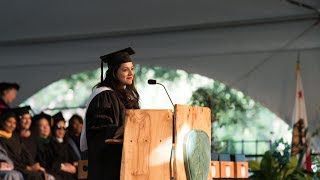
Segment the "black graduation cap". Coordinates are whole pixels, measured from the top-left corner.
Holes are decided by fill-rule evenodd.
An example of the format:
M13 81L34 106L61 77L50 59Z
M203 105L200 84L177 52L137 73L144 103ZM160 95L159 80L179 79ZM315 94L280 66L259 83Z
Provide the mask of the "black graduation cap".
M13 88L14 89L19 90L20 86L16 83L4 82L0 82L0 91L1 93L6 90L9 89Z
M32 124L38 124L36 122L39 121L39 120L44 118L44 119L48 120L48 121L51 126L52 122L52 117L50 115L43 112L41 112L41 113L34 116L33 118L33 122L35 122L35 123Z
M29 106L23 106L25 107L20 107L14 108L14 112L15 111L17 116L21 116L25 114L30 114L31 107Z
M108 68L110 68L116 65L128 62L132 62L130 55L136 54L135 53L131 47L129 47L124 49L123 49L100 57L101 61L101 83L103 80L103 63L107 63L108 64Z
M1 114L0 117L0 121L1 123L11 117L14 117L16 119L17 117L15 111L12 109L4 109Z
M63 116L62 112L58 112L58 113L52 116L53 122L51 125L51 126L55 126L59 121L65 121L65 120Z

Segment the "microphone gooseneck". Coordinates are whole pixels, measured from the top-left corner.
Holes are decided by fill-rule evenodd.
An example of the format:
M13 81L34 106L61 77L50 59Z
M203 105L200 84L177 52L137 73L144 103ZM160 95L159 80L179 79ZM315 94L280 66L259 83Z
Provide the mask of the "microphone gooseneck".
M165 90L167 94L167 95L169 98L171 102L171 103L173 106L174 108L174 104L171 98L164 85L160 83L155 83L161 85Z
M157 84L162 86L165 90L165 91L167 94L167 95L169 98L171 102L171 103L173 106L174 108L174 104L168 92L163 84L159 83L157 83L157 81L153 79L149 79L148 82L148 84L153 85Z

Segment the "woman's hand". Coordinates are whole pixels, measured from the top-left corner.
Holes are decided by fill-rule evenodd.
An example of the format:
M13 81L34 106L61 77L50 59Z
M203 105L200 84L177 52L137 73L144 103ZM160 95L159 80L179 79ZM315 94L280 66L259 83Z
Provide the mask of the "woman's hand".
M76 167L69 163L62 163L61 166L61 170L69 173L74 174L76 173Z
M73 165L76 167L78 167L78 162L73 162Z
M14 168L14 166L8 163L4 162L0 162L0 170L13 170Z
M32 171L41 171L45 173L46 172L44 168L39 165L41 164L38 163L36 163L31 166L27 166L27 170Z

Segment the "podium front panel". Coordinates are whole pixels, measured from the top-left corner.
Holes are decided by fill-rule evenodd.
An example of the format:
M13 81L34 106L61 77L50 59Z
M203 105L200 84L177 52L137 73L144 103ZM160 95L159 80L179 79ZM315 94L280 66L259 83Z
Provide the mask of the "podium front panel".
M121 180L166 180L170 179L170 159L172 144L172 123L173 119L171 110L127 110L126 114L124 139L121 168Z
M176 144L175 142L175 158L174 160L175 164L174 173L175 179L180 180L186 180L187 178L186 174L186 170L184 162L184 156L183 147L186 134L192 130L201 130L205 132L209 137L211 143L211 109L204 107L200 107L181 105L175 105L175 126L174 131ZM211 173L208 173L208 179L212 180ZM208 167L210 167L210 162L208 162Z

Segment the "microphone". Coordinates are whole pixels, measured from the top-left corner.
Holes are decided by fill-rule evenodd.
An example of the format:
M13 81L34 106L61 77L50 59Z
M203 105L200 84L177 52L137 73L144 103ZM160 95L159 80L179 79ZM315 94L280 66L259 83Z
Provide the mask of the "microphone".
M152 85L157 84L156 80L152 79L149 79L148 82L148 84Z
M165 90L167 94L167 95L169 98L174 108L174 104L171 98L164 85L160 83L157 83L157 81L153 79L149 79L148 82L149 85L153 85L157 84L162 86Z

